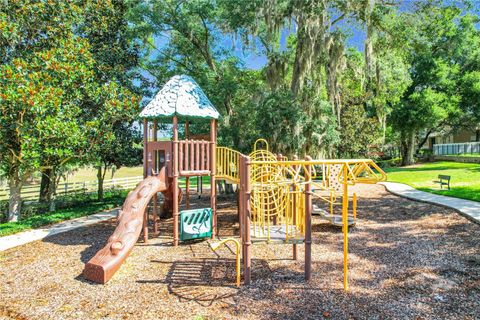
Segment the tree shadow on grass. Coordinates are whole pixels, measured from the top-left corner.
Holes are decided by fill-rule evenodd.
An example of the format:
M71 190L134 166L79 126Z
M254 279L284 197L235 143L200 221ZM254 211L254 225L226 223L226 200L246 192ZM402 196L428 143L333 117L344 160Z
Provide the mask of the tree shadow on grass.
M431 171L433 172L435 171L452 170L464 170L469 168L458 168L446 166L439 166L437 167L414 167L406 168L408 167L388 168L386 172L388 176L389 173L414 172Z
M408 167L396 167L386 168L386 172L388 176L388 173L411 172L432 171L455 170L465 170L475 172L480 172L480 164L470 163L463 163L458 166L450 165L444 163L441 165L430 165L424 166L418 167L420 166Z

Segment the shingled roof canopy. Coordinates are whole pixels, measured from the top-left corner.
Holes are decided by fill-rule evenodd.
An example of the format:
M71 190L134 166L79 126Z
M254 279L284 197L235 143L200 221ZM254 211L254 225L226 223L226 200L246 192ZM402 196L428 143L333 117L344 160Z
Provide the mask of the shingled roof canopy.
M202 118L203 119L218 119L220 115L216 109L196 82L191 77L184 75L176 75L170 79L140 113L140 117L149 119L164 118L172 118L176 115L178 118L186 120Z

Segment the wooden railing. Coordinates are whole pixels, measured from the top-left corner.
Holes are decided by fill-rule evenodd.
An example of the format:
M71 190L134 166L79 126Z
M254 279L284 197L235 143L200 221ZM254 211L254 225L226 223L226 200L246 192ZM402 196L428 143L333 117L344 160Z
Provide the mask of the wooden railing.
M203 140L182 140L178 142L179 162L179 167L180 175L183 176L209 174L210 170L210 142Z

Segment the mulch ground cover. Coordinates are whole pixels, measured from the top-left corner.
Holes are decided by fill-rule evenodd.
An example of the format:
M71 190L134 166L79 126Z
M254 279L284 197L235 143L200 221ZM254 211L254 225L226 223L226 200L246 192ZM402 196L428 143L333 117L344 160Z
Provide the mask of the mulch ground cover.
M313 221L312 281L304 282L303 246L299 246L299 260L292 260L292 245L254 244L252 252L252 285L235 288L235 258L232 247L224 247L213 253L209 246L210 240L192 242L173 247L171 241L171 220L162 221L159 237L152 237L148 244L138 243L125 263L108 284L100 285L85 280L81 274L84 265L104 244L115 228L114 220L54 236L0 253L0 319L480 319L480 227L449 209L399 198L388 193L379 185L370 186L361 185L353 187L359 196L357 227L350 229L349 244L350 290L344 293L342 263L343 247L341 230L316 217ZM220 239L238 235L235 197L224 196L218 199L220 232ZM208 206L208 197L203 200L194 200L198 206Z

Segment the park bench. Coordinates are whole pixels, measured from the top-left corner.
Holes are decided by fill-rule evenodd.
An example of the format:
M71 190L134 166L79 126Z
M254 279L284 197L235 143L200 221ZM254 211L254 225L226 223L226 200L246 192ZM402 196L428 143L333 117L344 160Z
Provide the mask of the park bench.
M445 175L438 175L438 180L432 181L435 183L441 184L440 185L442 190L444 184L445 185L448 186L448 190L450 190L450 184L451 176Z

